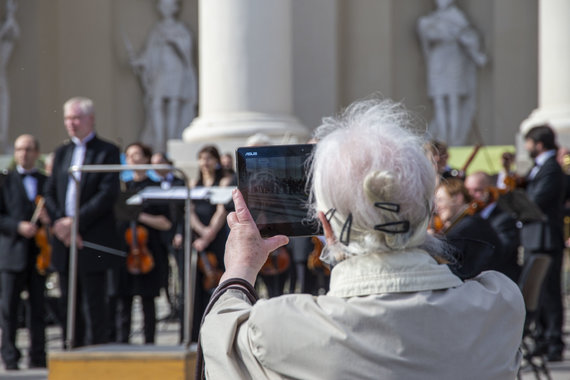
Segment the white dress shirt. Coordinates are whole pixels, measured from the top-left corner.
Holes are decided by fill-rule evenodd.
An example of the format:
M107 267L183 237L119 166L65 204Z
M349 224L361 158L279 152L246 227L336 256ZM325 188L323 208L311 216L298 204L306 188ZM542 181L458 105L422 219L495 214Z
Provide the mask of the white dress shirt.
M19 174L24 175L22 181L26 191L27 196L30 201L34 201L36 197L37 193L37 178L31 175L37 171L34 169L26 171L24 168L18 165L16 169Z
M70 167L76 165L78 166L83 165L84 160L86 151L86 144L96 135L93 131L82 141L74 137L70 138L75 145L70 165ZM70 175L69 177L67 189L66 194L65 207L65 211L67 216L75 216L75 198L77 189L76 188L76 183ZM81 179L81 172L75 172L74 174L78 181L78 183Z

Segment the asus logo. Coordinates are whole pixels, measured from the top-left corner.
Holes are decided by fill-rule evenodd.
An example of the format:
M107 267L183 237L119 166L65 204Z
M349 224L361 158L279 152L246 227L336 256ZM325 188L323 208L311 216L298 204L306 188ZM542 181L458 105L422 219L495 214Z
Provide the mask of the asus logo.
M257 156L257 152L246 152L245 154L246 158L248 156Z

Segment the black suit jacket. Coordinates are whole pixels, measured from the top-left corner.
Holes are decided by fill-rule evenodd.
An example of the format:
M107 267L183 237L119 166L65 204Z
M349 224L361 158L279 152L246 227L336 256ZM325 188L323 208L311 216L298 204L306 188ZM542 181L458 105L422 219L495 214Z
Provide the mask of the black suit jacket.
M79 233L83 240L114 248L118 247L117 233L115 225L114 206L120 190L119 173L82 173L80 184L80 206L78 211L79 223ZM45 195L48 213L53 221L65 216L65 201L69 177L68 171L75 145L70 142L55 150L52 173L46 184ZM118 147L95 136L86 146L84 165L120 164L120 153ZM90 272L103 271L119 261L116 256L91 249L83 248L78 255L78 268L80 272ZM52 236L52 260L56 269L61 272L68 272L68 248L56 238Z
M524 248L531 252L557 252L562 250L564 245L563 232L563 205L565 194L565 179L562 170L555 157L553 156L546 161L540 168L535 177L527 183L526 191L529 199L536 203L545 215L547 220L544 222L535 222L524 225L522 233L522 240Z
M35 239L28 239L18 234L17 230L19 222L24 221L30 221L36 207L35 202L29 200L23 183L23 179L17 171L12 171L7 174L3 184L0 188L0 270L15 271L23 271L31 265L31 260L34 260L39 250L35 243ZM32 174L37 180L37 195L42 195L44 185L46 181L46 176L39 173Z
M507 212L496 206L495 207L487 219L495 231L502 244L504 251L503 261L498 263L497 270L505 274L515 282L517 282L522 268L518 264L518 252L520 244L520 229L517 224L517 220Z
M458 262L450 266L453 272L462 279L471 278L486 270L497 270L500 262L504 261L504 250L500 240L490 223L479 216L466 215L453 227L446 234L446 238L452 246L456 249L455 256Z

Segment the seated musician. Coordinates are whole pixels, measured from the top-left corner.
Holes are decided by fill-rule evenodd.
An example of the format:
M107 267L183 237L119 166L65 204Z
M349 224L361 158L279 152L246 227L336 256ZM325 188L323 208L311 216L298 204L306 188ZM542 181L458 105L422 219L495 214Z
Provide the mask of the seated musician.
M316 132L319 138L312 160L312 210L322 224L328 242L322 257L333 265L329 293L319 297L303 294L290 294L254 303L252 285L269 252L287 243L287 237L280 235L262 240L240 192L235 190L233 196L236 210L227 217L231 231L225 249L226 271L212 300L200 334L207 379L271 379L292 378L315 379L499 379L514 378L520 361L519 347L525 313L523 299L517 286L500 272L488 271L464 282L438 261L446 257L446 243L427 233L436 181L436 170L424 154L422 137L416 134L407 111L392 102L372 99L355 103L338 118L326 118Z
M478 215L489 222L500 239L504 249L504 260L495 269L505 274L514 281L517 282L522 268L518 261L520 241L520 229L522 225L506 210L500 207L497 202L499 194L496 188L494 188L492 178L489 174L479 171L467 176L465 182L465 186L472 198L482 206Z
M445 235L446 239L455 249L454 254L456 261L452 263L452 270L462 278L471 278L486 270L497 270L504 259L504 250L501 241L488 221L477 215L480 205L473 201L462 181L458 179L447 179L438 185L435 195L435 210L443 225L439 233Z

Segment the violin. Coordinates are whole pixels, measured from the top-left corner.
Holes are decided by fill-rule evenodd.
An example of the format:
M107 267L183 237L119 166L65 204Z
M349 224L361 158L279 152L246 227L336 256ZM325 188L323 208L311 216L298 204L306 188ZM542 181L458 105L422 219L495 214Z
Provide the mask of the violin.
M515 156L512 152L504 152L502 155L502 165L507 175L505 177L503 181L505 185L505 189L500 189L505 193L513 190L517 188L526 186L525 182L525 178L518 176L515 172L511 170L511 166L514 164Z
M128 272L135 275L140 274L145 274L151 271L154 267L154 260L152 255L146 246L148 239L148 232L145 227L138 225L132 220L130 228L127 229L125 233L125 241L129 244L130 249L126 259L126 263Z
M442 234L442 229L443 231L444 224L440 216L436 214L433 214L430 223L430 227L434 232L438 234Z
M42 224L42 225L38 230L35 236L35 242L40 251L36 258L36 269L40 275L45 275L51 263L51 258L52 248L49 242L49 232L46 226ZM30 222L36 224L39 218L40 213L45 205L45 199L41 196L37 196L35 200L36 208Z
M280 274L284 272L289 268L291 259L289 253L285 247L281 247L276 250L270 253L266 261L262 267L260 271L262 275L272 276Z
M207 292L213 289L218 286L221 277L223 273L218 267L218 261L216 255L211 252L198 251L198 266L201 272L205 275L202 283L203 287Z
M324 244L318 237L314 236L310 238L314 246L314 248L309 255L307 261L307 268L313 272L319 273L323 273L327 276L331 275L330 274L330 268L321 261L320 257L321 253L324 246Z
M447 233L465 217L474 215L486 207L487 205L486 203L474 200L464 206L462 210L457 215L453 217L449 223L443 223L438 233L445 235Z

